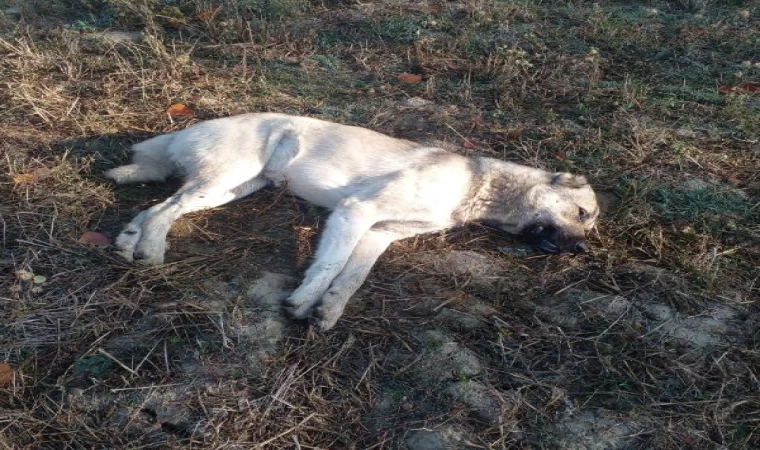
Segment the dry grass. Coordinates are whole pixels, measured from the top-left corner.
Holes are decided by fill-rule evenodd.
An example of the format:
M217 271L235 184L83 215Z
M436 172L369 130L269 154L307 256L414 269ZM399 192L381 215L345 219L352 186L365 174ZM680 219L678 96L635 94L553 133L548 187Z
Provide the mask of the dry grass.
M0 448L412 448L419 429L435 430L454 448L751 448L760 446L758 267L760 230L760 97L751 93L719 95L718 85L760 81L760 10L754 2L593 2L412 1L367 2L287 0L34 1L8 3L0 9L0 240L0 359L13 367L13 380L0 382ZM84 230L114 234L136 211L171 193L173 186L113 187L100 174L125 159L129 143L204 119L252 111L293 112L363 126L404 137L554 169L581 172L615 200L592 239L594 253L574 258L515 255L495 250L513 242L477 227L399 242L385 255L335 331L322 335L290 322L249 294L264 271L296 275L306 265L320 227L321 212L274 189L214 211L190 216L173 228L168 265L160 268L132 267L103 249L77 243ZM478 369L441 382L424 369L441 347L476 357ZM499 413L496 420L461 399L453 401L448 386L477 381ZM193 106L196 117L178 120L165 117L166 107L177 102ZM613 423L621 435L585 430L574 419L594 415L598 429ZM484 258L486 270L458 265L456 258L475 254ZM420 84L400 84L396 76L404 71L424 75ZM438 330L445 337L430 341L428 330ZM407 101L415 96L432 102L426 105Z

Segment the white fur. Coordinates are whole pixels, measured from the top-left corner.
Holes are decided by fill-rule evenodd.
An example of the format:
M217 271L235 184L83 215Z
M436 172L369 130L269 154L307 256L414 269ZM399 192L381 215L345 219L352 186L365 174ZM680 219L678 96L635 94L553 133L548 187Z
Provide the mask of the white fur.
M166 236L172 223L183 214L221 205L254 192L268 184L284 186L294 194L317 205L332 209L314 259L301 284L285 303L293 317L306 318L313 312L318 326L324 330L334 326L349 299L362 284L375 261L394 240L444 229L473 220L490 220L509 232L517 233L537 219L546 216L577 234L594 223L577 224L574 218L580 204L591 211L597 206L593 193L581 178L570 178L583 187L552 184L553 175L545 171L487 158L471 159L436 148L429 148L367 130L308 118L273 114L248 114L198 123L185 130L155 137L134 146L133 163L107 171L107 176L118 183L162 181L171 174L183 175L186 181L179 191L160 204L138 214L115 240L119 253L127 259L149 264L161 264L166 250Z

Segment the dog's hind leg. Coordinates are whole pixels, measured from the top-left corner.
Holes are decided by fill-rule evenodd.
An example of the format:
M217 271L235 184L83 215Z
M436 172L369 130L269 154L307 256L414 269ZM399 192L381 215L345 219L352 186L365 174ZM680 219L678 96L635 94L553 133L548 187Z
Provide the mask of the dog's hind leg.
M152 138L134 145L133 149L132 163L108 170L105 174L108 178L112 179L118 184L158 181L163 181L169 176L176 172L178 168L169 156L168 148L176 136L170 133Z
M187 183L168 199L137 215L116 239L119 254L129 261L134 260L143 264L162 264L166 247L166 237L173 222L181 216L188 213L216 207L245 196L265 186L269 182L261 176L248 180L228 174L212 181L191 181Z

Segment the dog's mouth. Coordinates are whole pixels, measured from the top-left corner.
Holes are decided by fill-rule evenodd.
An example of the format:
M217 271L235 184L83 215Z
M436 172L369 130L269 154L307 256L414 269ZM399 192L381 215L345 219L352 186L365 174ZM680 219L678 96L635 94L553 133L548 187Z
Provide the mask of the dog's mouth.
M561 248L556 244L545 239L543 239L536 244L535 244L538 248L547 253L556 254L561 253Z
M542 224L536 223L526 228L522 234L526 241L546 253L552 254L567 253L583 253L589 250L584 236L571 234L564 232L554 225L550 224Z

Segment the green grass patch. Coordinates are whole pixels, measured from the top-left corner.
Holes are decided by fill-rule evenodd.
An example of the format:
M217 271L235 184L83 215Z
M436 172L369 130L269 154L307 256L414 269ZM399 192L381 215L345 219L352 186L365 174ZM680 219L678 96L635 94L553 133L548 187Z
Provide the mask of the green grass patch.
M742 219L747 215L749 204L746 195L736 190L715 185L708 185L704 187L667 186L654 189L650 194L650 198L657 212L664 220L671 221L704 222L714 222L728 218L737 220Z

